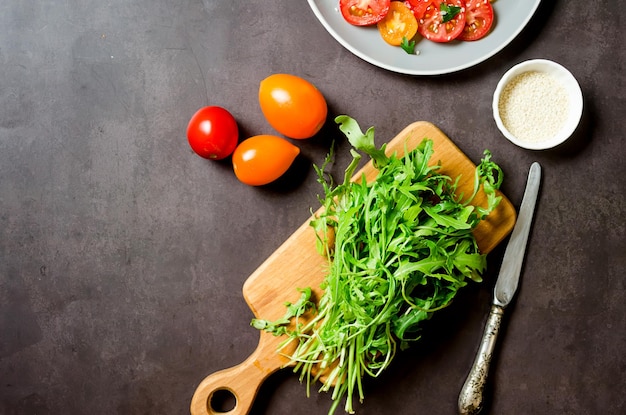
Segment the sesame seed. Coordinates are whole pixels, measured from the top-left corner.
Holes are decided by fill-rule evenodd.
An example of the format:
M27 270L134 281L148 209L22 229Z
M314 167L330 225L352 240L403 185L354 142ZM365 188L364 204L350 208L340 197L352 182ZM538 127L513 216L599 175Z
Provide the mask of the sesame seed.
M536 71L529 71L516 76L504 87L498 103L498 107L502 121L506 129L521 141L533 143L549 140L555 136L566 122L569 111L569 99L567 91L561 83L550 74Z

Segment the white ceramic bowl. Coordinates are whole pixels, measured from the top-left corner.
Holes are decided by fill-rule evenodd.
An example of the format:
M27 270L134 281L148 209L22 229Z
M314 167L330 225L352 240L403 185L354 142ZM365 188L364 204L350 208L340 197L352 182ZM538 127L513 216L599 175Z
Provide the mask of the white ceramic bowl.
M553 61L541 59L536 59L519 63L506 72L497 85L492 101L493 116L498 127L504 136L513 143L523 148L535 150L549 149L558 146L568 139L576 129L582 116L583 106L583 98L581 89L575 77L564 67ZM519 91L521 83L517 77L528 72L527 78L532 75L537 80L542 77L543 82L532 84L528 82L525 91ZM513 100L511 90L514 86L519 89ZM532 108L528 111L523 110L532 101ZM558 96L568 97L564 100L556 100ZM525 99L519 99L523 94Z

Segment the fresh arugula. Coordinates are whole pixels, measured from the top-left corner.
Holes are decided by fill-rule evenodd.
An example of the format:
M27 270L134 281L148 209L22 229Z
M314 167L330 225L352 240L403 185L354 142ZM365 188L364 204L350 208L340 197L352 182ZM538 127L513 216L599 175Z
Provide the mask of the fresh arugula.
M444 2L443 1L440 5L440 9L442 17L442 23L445 23L450 21L455 18L457 14L461 12L462 8L458 6L450 5Z
M329 414L333 413L345 396L345 412L354 413L353 400L357 395L360 401L364 399L363 380L365 376L376 377L390 364L398 348L404 349L420 338L421 322L430 318L432 313L449 305L458 291L470 281L480 281L487 260L480 252L471 230L500 203L496 193L502 181L502 171L492 160L488 151L475 172L475 192L465 201L455 196L457 182L439 172L440 164L429 164L434 151L432 140L424 139L418 147L401 158L386 155L384 143L379 149L375 144L373 126L363 133L355 120L347 116L339 116L335 120L354 148L352 152L353 160L346 170L343 183L335 185L325 178L324 169L330 161L331 152L317 172L325 194L320 200L324 209L311 223L318 235L318 249L329 259L328 272L322 285L323 293L315 310L310 300L310 291L303 290L301 298L295 305L287 304L287 315L278 321L252 320L253 327L287 337L278 351L296 342L295 350L290 356L294 370L307 385L307 393L312 383L322 379L321 391L332 391L333 402ZM364 177L351 180L361 157L357 150L370 156L379 172L374 182L368 184ZM481 186L488 197L487 207L474 207L470 203ZM297 319L309 310L313 310L308 321L300 324Z

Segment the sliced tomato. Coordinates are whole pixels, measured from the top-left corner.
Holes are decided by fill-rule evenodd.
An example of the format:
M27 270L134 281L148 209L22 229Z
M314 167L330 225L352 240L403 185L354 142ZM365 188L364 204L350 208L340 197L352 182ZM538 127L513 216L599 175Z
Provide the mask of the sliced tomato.
M462 32L464 28L466 19L463 7L463 0L431 0L425 10L419 22L418 31L425 38L435 42L448 42L457 38ZM442 10L442 5L447 6L460 7L461 9L451 20L444 22L442 17L446 14Z
M404 3L410 8L417 19L419 20L423 15L430 2L430 0L405 0Z
M395 46L399 46L402 42L403 38L410 40L414 37L417 32L418 25L417 21L410 8L400 1L392 1L387 15L380 21L376 24L383 39L388 43Z
M342 15L348 23L359 26L363 26L375 24L384 18L388 12L390 5L390 0L340 0L339 4Z
M466 22L463 31L458 38L459 40L472 41L483 38L491 29L494 19L494 13L493 8L489 0L467 0L465 7L465 12Z

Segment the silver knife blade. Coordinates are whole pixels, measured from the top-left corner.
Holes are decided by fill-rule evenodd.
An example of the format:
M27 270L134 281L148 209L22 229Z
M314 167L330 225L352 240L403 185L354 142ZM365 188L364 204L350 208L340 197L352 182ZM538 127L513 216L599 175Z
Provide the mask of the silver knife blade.
M536 162L531 165L527 179L527 183L517 220L504 254L499 274L494 290L494 304L505 307L509 304L517 289L526 248L541 180L541 166Z

